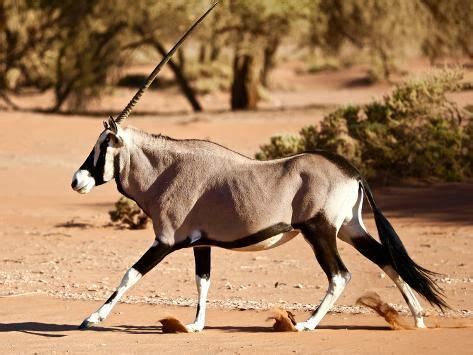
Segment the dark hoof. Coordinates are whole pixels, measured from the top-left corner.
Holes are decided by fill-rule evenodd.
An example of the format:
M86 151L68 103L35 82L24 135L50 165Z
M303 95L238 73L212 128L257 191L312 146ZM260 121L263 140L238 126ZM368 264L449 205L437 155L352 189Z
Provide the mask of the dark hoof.
M78 328L80 330L84 330L88 329L94 325L95 324L86 320L84 320Z

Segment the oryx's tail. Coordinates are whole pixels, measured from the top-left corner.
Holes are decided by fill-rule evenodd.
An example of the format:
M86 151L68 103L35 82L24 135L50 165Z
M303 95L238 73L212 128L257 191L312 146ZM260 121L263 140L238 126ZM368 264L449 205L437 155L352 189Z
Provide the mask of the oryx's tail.
M442 310L449 307L445 301L442 290L435 282L433 277L439 274L426 269L420 266L412 260L399 237L390 223L384 216L376 204L371 190L367 183L364 179L360 179L361 185L366 195L373 212L380 240L383 246L390 258L393 267L405 282L428 301L433 305L437 306Z

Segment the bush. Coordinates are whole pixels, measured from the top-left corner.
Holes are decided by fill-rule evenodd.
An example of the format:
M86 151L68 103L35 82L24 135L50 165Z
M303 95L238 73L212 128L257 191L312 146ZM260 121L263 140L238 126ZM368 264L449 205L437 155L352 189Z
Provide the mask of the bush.
M231 82L232 73L229 67L218 62L206 62L202 63L192 62L186 66L186 76L193 82L193 86L196 92L203 95L219 91L224 91L229 90Z
M292 135L284 135L282 136L275 136L270 138L270 143L261 147L261 151L255 154L256 159L263 160L286 156L303 151L303 145L301 140L299 137Z
M465 175L469 177L473 177L473 119L470 119L468 123L465 127L463 133L462 149L462 153Z
M134 201L125 197L121 197L115 204L115 209L109 212L110 217L113 222L130 229L145 229L149 221L149 219Z
M311 126L303 128L298 136L292 136L290 141L284 136L272 137L269 144L261 147L261 152L255 156L259 159L269 159L315 149L325 149L344 156L360 169L367 178L384 182L397 181L408 178L435 179L453 181L473 176L472 152L473 144L473 125L470 112L462 111L446 97L446 93L461 88L462 73L456 70L445 70L421 80L412 80L397 86L392 93L379 102L373 102L364 106L349 106L341 108L326 116L318 127ZM461 124L467 120L467 125Z
M148 75L142 74L127 74L118 80L117 85L119 87L123 87L136 89L139 88L146 82ZM163 78L156 78L150 86L149 88L152 90L169 88L176 85L175 80Z

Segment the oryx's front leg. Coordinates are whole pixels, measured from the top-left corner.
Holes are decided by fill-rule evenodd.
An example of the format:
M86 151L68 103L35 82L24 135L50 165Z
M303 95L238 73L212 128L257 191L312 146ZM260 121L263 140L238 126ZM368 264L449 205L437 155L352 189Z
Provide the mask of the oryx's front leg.
M206 304L208 292L210 285L211 254L211 247L194 247L195 271L196 284L198 292L198 301L196 315L194 323L187 325L187 329L191 332L199 332L203 330L205 323Z
M106 319L116 304L121 298L127 290L131 288L139 279L152 269L170 253L174 250L174 249L155 240L152 246L125 274L118 288L102 306L95 312L85 319L79 327L82 330L86 329Z

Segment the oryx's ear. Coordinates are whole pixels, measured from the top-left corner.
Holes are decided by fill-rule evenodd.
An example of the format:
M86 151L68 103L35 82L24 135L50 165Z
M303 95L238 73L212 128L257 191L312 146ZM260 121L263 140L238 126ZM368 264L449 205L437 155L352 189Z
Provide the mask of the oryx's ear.
M123 146L124 144L123 139L120 135L113 133L110 136L114 147L117 148L119 148Z
M118 127L113 117L110 117L107 123L106 129L110 130L112 132L111 137L113 144L114 147L122 147L124 144L123 139L120 135L119 132Z

